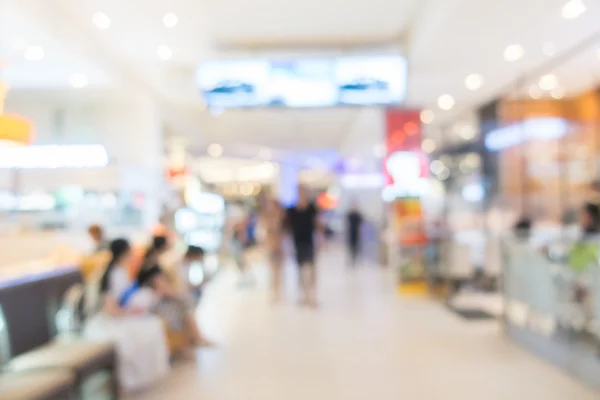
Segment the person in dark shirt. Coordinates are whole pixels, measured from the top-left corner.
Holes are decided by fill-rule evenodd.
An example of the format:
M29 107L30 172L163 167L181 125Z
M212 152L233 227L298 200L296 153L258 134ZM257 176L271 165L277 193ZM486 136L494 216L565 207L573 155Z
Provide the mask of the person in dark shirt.
M347 215L347 234L348 246L350 257L351 265L355 267L357 259L360 253L361 241L361 228L363 220L363 216L362 215L355 204L352 204L351 208Z
M316 289L317 275L315 263L315 234L319 228L318 213L317 207L310 200L307 189L300 187L298 191L298 199L297 204L287 210L287 221L286 225L290 232L293 240L295 251L297 264L300 270L299 272L301 296L301 304L316 307L317 303L316 296Z

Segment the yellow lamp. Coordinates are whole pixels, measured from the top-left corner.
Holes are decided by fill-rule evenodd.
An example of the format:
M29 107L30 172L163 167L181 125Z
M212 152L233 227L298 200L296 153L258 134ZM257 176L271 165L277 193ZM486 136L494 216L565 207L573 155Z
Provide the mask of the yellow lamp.
M33 125L30 120L22 116L4 113L4 102L9 88L0 80L0 142L6 142L12 145L27 145L32 142L34 133Z

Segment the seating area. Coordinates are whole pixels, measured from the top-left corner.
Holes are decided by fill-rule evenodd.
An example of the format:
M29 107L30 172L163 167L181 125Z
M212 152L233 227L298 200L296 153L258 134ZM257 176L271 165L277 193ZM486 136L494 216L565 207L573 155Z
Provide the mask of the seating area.
M78 268L62 268L44 271L23 278L0 281L0 398L4 400L63 400L93 398L119 398L119 390L116 374L116 353L111 343L97 343L86 341L78 336L75 323L77 307L65 303L73 300L72 288L81 287L81 275Z

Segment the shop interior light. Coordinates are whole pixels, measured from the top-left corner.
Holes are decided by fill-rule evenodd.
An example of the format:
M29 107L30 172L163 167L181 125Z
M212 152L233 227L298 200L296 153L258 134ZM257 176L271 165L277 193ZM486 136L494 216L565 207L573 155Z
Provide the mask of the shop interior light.
M523 57L524 55L524 49L521 45L517 44L508 45L504 52L504 59L508 62L513 62L517 61Z
M479 202L483 200L485 196L485 191L483 185L480 183L471 183L466 185L462 188L461 192L463 199L469 202Z
M439 108L446 111L450 110L454 107L455 103L455 100L451 95L447 94L443 94L445 95L441 95L438 99L438 104Z
M558 87L551 91L551 97L557 100L563 99L565 95L565 89L561 87Z
M575 19L582 15L582 14L586 12L587 8L583 0L570 0L565 3L561 9L561 14L563 18L568 19Z
M465 85L468 90L475 91L479 89L483 86L484 80L483 76L479 74L474 73L469 75L465 78Z
M164 15L163 20L164 25L168 28L172 28L176 26L177 25L179 20L178 19L177 15L173 13L168 13Z
M37 146L0 148L0 168L7 169L15 168L32 169L75 168L98 168L105 167L108 163L108 156L103 145L39 145Z
M470 140L474 139L477 134L477 131L474 126L469 124L464 124L460 129L460 130L459 134L462 139L466 140Z
M431 153L436 150L437 146L435 141L433 139L427 138L422 141L422 145L421 146L423 151L427 153Z
M157 49L157 54L160 59L165 61L169 60L172 56L172 52L171 48L165 45L160 45Z
M221 157L223 153L223 148L221 145L214 143L215 144L210 144L207 148L207 153L210 157L217 158Z
M537 85L531 85L529 89L529 96L533 99L537 100L542 98L543 94L543 93L539 86Z
M425 124L431 124L434 120L435 116L432 110L426 109L425 109L421 111L420 116L421 122Z
M536 118L527 120L521 123L514 124L493 130L486 135L485 142L486 147L492 151L497 151L515 146L530 140L550 140L559 138L565 136L568 130L568 124L563 118Z
M437 175L436 175L439 180L445 180L449 178L450 176L450 171L448 167L444 166L439 172Z
M343 174L340 180L341 186L347 189L371 189L380 188L384 187L385 183L385 178L383 174L377 173L373 173L369 174Z
M557 76L553 74L546 74L540 78L538 84L541 89L546 91L550 91L555 89L558 87L559 83Z

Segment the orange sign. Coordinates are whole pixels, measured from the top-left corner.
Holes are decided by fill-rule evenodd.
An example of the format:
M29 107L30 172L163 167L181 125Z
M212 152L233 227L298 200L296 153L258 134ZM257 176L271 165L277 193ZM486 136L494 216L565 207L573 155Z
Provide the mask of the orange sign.
M7 141L25 145L30 144L33 140L33 124L27 119L18 115L4 114L0 114L0 141Z

